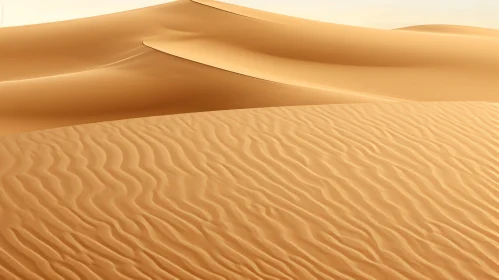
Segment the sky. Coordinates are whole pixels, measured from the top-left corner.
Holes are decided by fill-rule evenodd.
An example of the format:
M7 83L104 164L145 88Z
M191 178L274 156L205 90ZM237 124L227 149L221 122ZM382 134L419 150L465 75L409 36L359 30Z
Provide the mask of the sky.
M225 2L288 15L335 23L360 26L386 29L425 24L454 24L499 29L499 0L220 0ZM170 2L170 0L0 0L0 27L23 25L64 20L112 13Z

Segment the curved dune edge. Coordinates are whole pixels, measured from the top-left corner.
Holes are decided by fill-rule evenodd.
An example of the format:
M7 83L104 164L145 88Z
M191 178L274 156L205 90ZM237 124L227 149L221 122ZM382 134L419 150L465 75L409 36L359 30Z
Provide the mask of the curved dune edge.
M278 23L289 24L308 24L328 26L335 26L352 27L358 29L362 29L373 30L373 28L348 26L335 23L318 21L302 18L278 14L250 8L213 0L190 0L190 1L227 12L255 19ZM418 31L440 33L446 33L466 35L486 36L495 37L499 36L499 30L478 27L444 24L427 24L425 25L420 25L410 26L393 29L393 30Z
M403 101L403 99L399 99L387 96L383 96L341 88L337 88L322 84L315 83L305 80L300 80L298 75L304 73L303 69L298 68L298 72L294 75L288 76L277 70L283 70L288 61L284 63L279 58L265 57L258 55L252 55L244 50L237 49L228 47L221 44L207 42L202 45L203 53L208 54L194 57L187 51L189 54L167 51L167 49L172 48L175 43L167 40L157 40L153 40L143 41L144 45L163 53L170 55L192 62L201 64L218 69L239 75L264 81L306 89L324 91L328 92L333 99L340 100L347 100L367 102L376 102ZM186 44L178 44L175 49L179 50L200 47L191 41ZM268 66L277 61L282 62L278 69L259 69L258 64ZM230 52L234 53L245 62L239 61L235 63L225 61L235 57L230 57ZM292 67L297 65L286 65ZM290 67L286 69L292 70Z
M210 0L188 0L192 2L199 4L225 12L243 16L257 20L261 20L271 22L287 24L301 24L305 23L310 24L331 24L329 23L317 21L301 18L269 12L261 10L254 9L246 7L223 2Z
M165 53L221 69L254 77L312 88L329 89L334 92L355 93L381 99L427 101L454 101L458 100L495 101L499 82L490 75L499 71L499 41L486 38L434 36L422 33L410 33L328 24L318 25L303 23L297 19L291 18L295 24L278 24L272 20L273 14L213 1L195 1L207 7L206 12L218 13L222 25L203 24L200 30L185 34L165 31L162 35L143 40L145 45ZM258 18L253 18L252 13L263 14Z
M499 240L499 224L496 206L499 199L499 134L497 119L499 107L491 104L470 102L428 103L397 102L389 103L287 107L225 111L144 118L69 127L2 137L0 141L0 246L2 253L0 272L1 279L497 279L499 258L495 251Z
M499 41L475 36L442 36L420 32L406 32L372 29L314 22L215 2L181 0L174 2L132 11L62 22L0 29L0 66L0 109L0 135L12 134L50 128L88 123L140 117L208 111L284 106L397 101L402 100L425 101L498 101Z

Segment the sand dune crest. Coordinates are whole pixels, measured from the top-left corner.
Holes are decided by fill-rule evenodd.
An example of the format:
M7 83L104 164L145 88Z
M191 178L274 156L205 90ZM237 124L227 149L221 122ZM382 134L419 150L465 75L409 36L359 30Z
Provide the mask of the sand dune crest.
M0 29L0 65L7 65L0 70L0 135L69 125L156 115L262 107L411 100L416 101L498 101L499 41L489 37L477 36L450 36L425 32L403 32L399 30L380 30L316 22L268 13L212 1L192 1L183 0L147 8L115 14L55 23Z

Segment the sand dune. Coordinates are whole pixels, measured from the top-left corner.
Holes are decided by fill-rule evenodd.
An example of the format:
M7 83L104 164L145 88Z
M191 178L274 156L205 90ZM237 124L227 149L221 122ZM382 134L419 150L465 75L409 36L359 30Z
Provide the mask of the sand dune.
M208 0L181 0L167 4L99 17L0 29L0 279L371 279L499 279L499 212L497 205L499 198L499 31L462 26L432 25L383 30L324 23L264 12Z
M192 1L183 0L153 7L109 15L54 23L0 29L0 64L7 66L0 69L0 135L69 125L146 116L207 111L279 106L402 101L498 101L499 41L489 37L479 36L447 36L424 32L402 32L398 30L380 30L316 22L268 13L212 1Z
M399 102L391 103L307 106L238 110L155 117L70 127L3 137L0 141L1 210L0 235L1 252L0 273L3 279L493 279L499 279L497 191L499 187L499 153L498 106L484 103L462 102L433 103Z

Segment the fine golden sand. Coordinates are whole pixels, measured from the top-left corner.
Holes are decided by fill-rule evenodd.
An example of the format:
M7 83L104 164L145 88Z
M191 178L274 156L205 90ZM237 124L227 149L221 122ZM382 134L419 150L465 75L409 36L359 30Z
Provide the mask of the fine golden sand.
M0 29L0 279L371 279L499 279L499 104L499 31L465 26L432 25L383 30L340 25L293 18L207 0L181 0L167 4L97 17L53 23Z

